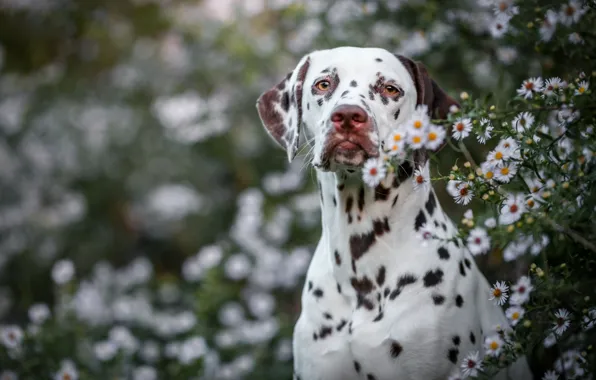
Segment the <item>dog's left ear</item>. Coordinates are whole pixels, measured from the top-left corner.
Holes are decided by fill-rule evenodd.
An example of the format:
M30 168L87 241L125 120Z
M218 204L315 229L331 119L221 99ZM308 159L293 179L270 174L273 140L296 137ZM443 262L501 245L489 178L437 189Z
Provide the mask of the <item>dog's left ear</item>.
M416 62L409 58L397 54L396 56L406 68L409 72L415 84L417 92L417 105L426 104L428 108L431 117L438 119L446 119L449 112L450 107L454 105L459 108L459 103L445 92L435 81L430 78L426 69L422 63Z
M310 57L304 57L293 71L288 76L275 86L261 95L257 101L257 109L262 122L267 131L272 138L287 151L288 159L291 162L295 156L299 146L299 138L303 112L302 107L302 98L304 81L310 64Z

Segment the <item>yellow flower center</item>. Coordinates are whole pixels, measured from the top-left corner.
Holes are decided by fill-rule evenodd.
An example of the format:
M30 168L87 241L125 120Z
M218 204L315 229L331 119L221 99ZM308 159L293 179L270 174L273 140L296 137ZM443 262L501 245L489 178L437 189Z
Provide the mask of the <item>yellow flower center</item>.
M503 157L503 153L501 152L496 152L495 157L497 160L501 160Z
M412 140L413 142L413 143L417 144L421 142L421 137L419 136L414 136Z
M394 133L393 140L397 142L400 141L401 141L401 134L395 134Z
M500 171L502 175L507 175L509 174L509 170L508 167L503 167Z
M578 92L580 93L584 93L586 89L584 88L586 87L581 86L583 87L579 87Z
M485 178L490 179L492 179L494 174L493 172L489 171L488 172L484 174Z
M495 350L499 348L499 344L495 341L492 341L490 344L490 348L493 350Z
M512 314L512 318L513 320L517 320L519 317L519 312L515 312L513 313Z
M434 132L430 132L428 135L429 142L430 141L435 141L437 137L437 134Z
M420 120L416 120L414 123L414 127L417 129L421 128L422 126L422 122Z
M456 126L456 130L461 132L461 130L462 132L465 128L464 124L460 122L460 124L459 122Z
M493 295L498 298L499 297L501 297L502 293L500 289L496 288L498 289L494 289L493 291Z
M397 151L398 149L398 145L396 144L394 144L391 149L394 151Z

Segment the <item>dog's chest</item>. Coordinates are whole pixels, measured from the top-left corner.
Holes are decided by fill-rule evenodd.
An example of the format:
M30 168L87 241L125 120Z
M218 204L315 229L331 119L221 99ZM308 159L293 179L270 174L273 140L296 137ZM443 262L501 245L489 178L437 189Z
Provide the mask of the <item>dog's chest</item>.
M464 309L465 298L474 292L469 281L463 281L459 266L472 278L474 268L471 263L465 264L462 249L451 244L416 246L402 245L400 249L416 251L420 258L406 263L388 260L378 260L358 267L356 271L338 273L336 269L338 264L331 253L325 252L323 244L319 246L312 260L302 298L303 310L294 331L295 369L302 380L331 379L443 379L461 359L462 355L478 345L481 335L471 298ZM438 251L440 247L448 252L451 260L441 260ZM369 258L379 257L372 248ZM470 339L470 334L475 334L479 339ZM388 258L391 252L383 252ZM378 251L388 248L376 247Z

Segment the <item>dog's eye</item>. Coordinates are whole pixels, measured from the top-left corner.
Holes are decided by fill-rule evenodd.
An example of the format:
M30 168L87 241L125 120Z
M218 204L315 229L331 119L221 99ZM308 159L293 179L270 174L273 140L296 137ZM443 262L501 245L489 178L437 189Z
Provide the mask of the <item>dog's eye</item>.
M396 87L392 85L386 85L384 91L387 95L392 96L398 95L400 92L400 90Z
M327 80L321 80L317 82L316 81L315 86L316 88L321 91L326 91L328 90L330 86L330 82Z

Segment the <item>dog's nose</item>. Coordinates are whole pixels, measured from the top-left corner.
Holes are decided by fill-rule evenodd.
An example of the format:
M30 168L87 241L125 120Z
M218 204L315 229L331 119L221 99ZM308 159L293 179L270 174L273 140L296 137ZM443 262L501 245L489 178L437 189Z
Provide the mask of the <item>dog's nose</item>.
M349 129L359 128L366 124L368 120L368 116L364 109L358 106L354 105L343 105L337 107L333 112L330 119L337 131Z

